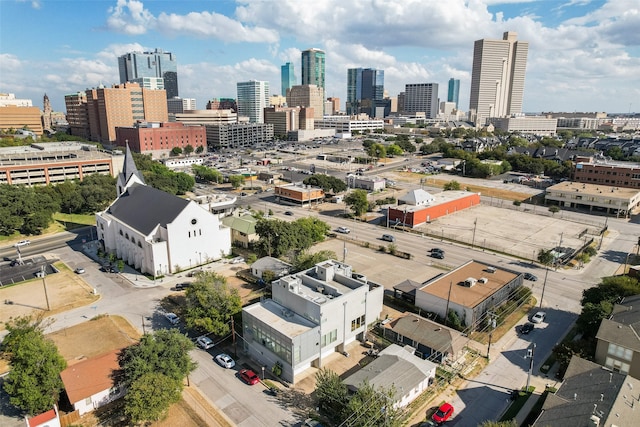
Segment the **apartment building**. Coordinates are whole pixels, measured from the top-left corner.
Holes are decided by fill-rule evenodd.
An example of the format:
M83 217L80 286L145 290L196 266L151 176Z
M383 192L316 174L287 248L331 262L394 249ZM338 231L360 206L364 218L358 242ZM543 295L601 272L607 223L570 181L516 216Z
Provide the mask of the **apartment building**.
M206 128L202 125L196 126L186 126L182 123L177 122L173 123L166 122L164 123L138 123L132 127L120 127L116 128L116 145L124 148L128 145L133 152L144 154L151 154L152 158L160 158L170 156L171 152L174 148L179 148L184 151L187 146L191 146L194 152L207 152Z
M257 123L239 123L235 124L213 125L206 125L207 145L212 149L237 148L250 147L273 140L274 136L274 129L273 124Z

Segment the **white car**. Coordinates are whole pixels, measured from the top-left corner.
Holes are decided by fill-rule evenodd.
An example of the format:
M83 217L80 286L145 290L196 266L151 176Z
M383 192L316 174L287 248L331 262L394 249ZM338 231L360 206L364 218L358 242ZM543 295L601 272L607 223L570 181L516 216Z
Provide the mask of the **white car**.
M337 228L337 230L338 232L344 234L348 234L350 233L350 229L346 227L341 227L343 226Z
M235 365L235 361L228 355L224 353L221 353L215 357L215 360L222 366L228 369L232 369Z
M22 241L18 241L15 245L17 247L28 245L30 244L30 240L20 240Z
M232 264L235 264L244 262L246 260L242 257L235 257L237 258L233 258L231 261Z
M196 341L198 346L205 350L207 350L213 347L214 345L213 341L208 337L204 336L200 336L202 337L198 337Z
M172 325L176 325L179 324L180 320L178 316L174 313L170 312L166 313L165 312L164 316Z
M531 320L534 323L538 324L543 322L546 316L546 313L541 311L536 313L535 313Z

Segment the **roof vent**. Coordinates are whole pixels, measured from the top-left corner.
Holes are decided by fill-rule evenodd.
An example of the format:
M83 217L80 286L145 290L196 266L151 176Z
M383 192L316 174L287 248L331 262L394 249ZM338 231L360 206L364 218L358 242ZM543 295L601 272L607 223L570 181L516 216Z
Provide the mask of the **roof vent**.
M482 284L486 284L488 281L488 279L484 277L481 278L477 281Z

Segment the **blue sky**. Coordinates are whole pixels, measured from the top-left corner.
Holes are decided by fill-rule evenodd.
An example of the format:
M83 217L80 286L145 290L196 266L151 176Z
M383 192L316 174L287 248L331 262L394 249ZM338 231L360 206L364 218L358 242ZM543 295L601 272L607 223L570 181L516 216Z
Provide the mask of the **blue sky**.
M125 52L162 49L177 55L180 96L194 98L202 110L211 97L236 97L236 82L253 79L270 81L271 93L280 93L280 66L287 61L294 63L296 75L300 82L300 51L313 47L326 51L326 95L340 97L344 109L347 68L366 67L385 69L385 86L390 96L396 96L407 83L440 83L440 99L446 98L446 85L450 77L461 79L460 109L467 110L474 39L501 38L504 31L515 31L529 46L523 111L596 111L617 112L640 111L640 0L629 0L221 0L0 0L0 92L14 93L18 98L31 98L39 107L46 92L56 111L64 111L64 95L100 85L118 84L117 57Z

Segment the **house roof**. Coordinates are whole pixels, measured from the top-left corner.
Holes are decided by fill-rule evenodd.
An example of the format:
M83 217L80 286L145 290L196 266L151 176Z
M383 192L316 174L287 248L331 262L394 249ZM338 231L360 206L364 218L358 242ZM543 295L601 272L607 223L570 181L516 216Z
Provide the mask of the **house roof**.
M640 352L640 295L625 298L621 303L615 305L611 316L607 319L603 319L597 333L596 338L607 342L619 344L636 352Z
M420 288L423 284L419 282L416 282L410 279L407 279L394 286L393 289L396 290L400 291L406 294L415 295L416 290Z
M252 269L261 270L270 270L276 272L289 269L293 266L277 258L267 256L261 258L257 260L251 265Z
M232 229L247 235L251 235L256 233L255 227L258 221L258 220L250 214L239 216L230 216L223 218L222 223Z
M126 190L106 211L120 221L144 235L148 235L159 225L164 227L173 221L186 207L191 202L181 198L149 186L135 183Z
M45 423L55 420L58 416L55 408L50 410L36 416L32 417L27 420L28 427L35 427L47 425Z
M428 377L434 377L436 366L434 363L421 359L403 347L393 344L388 347L379 353L378 357L370 363L345 379L344 382L349 388L356 389L366 381L376 388L382 387L387 389L393 385L395 389L395 399L399 400L405 395L415 388Z
M94 358L88 359L70 366L60 373L61 378L70 401L73 404L89 397L99 392L110 389L114 386L114 381L112 377L112 372L119 369L118 358L119 349Z
M640 381L621 373L611 371L595 363L573 356L567 369L563 383L555 394L549 394L543 406L543 412L533 425L547 427L581 427L594 424L590 422L593 416L598 417L601 425L635 425L634 419L638 418L634 411L632 401L638 395L634 388L640 387Z
M384 326L384 327L412 340L442 353L448 352L452 354L457 354L464 346L461 333L417 315L410 313L402 317L393 320Z
M419 205L423 205L428 203L432 203L434 200L434 196L427 192L421 189L413 189L415 190L410 190L407 194L398 199L407 204L416 206Z

